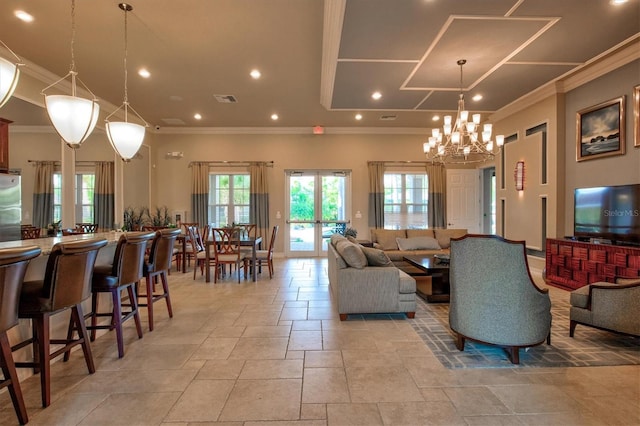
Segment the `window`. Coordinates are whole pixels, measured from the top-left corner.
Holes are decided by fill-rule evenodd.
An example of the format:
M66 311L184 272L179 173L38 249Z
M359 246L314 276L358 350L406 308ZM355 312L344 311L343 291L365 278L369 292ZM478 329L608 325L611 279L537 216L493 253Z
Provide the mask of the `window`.
M250 176L247 174L210 174L210 187L208 213L210 222L217 226L222 226L229 225L233 223L248 223L250 220L249 216L250 206Z
M95 181L95 174L91 173L77 173L75 176L75 214L76 222L94 223L94 205L93 205ZM54 173L53 178L54 193L53 210L53 222L61 221L62 215L62 177L61 173Z
M385 173L384 178L384 229L428 228L428 176L424 173L420 174L398 173Z

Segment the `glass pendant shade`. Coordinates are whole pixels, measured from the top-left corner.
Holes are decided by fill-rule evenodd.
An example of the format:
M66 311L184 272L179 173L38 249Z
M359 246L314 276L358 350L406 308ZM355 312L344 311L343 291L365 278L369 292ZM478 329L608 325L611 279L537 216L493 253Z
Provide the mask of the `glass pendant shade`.
M50 120L56 131L65 142L72 148L78 148L86 139L91 133L95 127L99 114L99 106L96 100L91 100L75 96L63 95L47 95L45 98L45 106Z
M113 148L122 159L127 161L134 157L142 144L145 134L145 127L134 123L124 122L106 122L106 130L108 138Z
M19 67L5 59L0 57L0 108L8 101L14 92L18 82L20 73Z

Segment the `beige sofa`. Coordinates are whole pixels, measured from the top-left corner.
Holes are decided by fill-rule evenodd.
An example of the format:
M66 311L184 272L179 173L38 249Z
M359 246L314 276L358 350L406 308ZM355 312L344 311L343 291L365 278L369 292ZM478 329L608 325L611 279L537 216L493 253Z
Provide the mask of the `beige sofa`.
M391 313L405 313L408 318L414 318L416 307L416 280L394 266L383 252L373 248L363 247L350 241L338 234L334 234L328 246L328 272L331 291L337 303L340 320L345 321L350 314Z
M404 256L423 256L437 254L449 254L450 242L451 238L458 238L467 234L467 229L405 229L393 230L370 228L370 240L374 247L385 251L385 252L394 263L403 261Z

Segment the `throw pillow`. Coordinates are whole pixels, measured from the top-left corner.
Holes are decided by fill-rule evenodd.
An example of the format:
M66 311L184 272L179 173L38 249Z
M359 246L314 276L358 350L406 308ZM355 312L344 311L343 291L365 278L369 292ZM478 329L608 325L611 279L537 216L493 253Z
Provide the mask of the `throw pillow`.
M395 230L375 229L375 236L376 240L371 240L380 244L383 250L398 250L396 238L406 238L406 230ZM373 239L373 232L372 237Z
M352 243L345 238L344 240L338 241L335 247L337 252L341 255L345 262L351 267L359 269L362 269L367 266L367 259L359 245Z
M442 249L446 249L450 247L450 242L451 238L458 238L462 237L468 233L467 229L434 229L435 237L439 244Z
M367 260L369 266L393 266L393 264L386 253L382 250L362 246L361 249L365 256Z
M350 236L346 236L347 240L353 243L358 244L359 244L359 243L355 237L348 235Z
M396 238L397 244L400 250L438 250L441 248L438 242L435 238L429 237L414 237L412 238Z
M346 239L343 235L336 233L335 233L330 236L330 242L335 248L338 242Z

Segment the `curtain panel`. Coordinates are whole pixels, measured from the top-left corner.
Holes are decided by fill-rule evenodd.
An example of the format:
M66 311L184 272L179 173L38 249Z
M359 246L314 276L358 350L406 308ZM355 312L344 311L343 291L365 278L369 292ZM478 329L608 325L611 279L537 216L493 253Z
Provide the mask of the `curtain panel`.
M442 164L426 164L426 172L428 176L428 226L431 228L446 228L446 167Z
M40 161L36 163L35 178L33 196L33 209L32 213L33 221L33 225L42 228L47 228L49 224L53 222L53 205L54 199L53 176L55 169L55 162L51 161Z
M369 195L368 218L369 226L373 228L384 228L384 163L378 162L368 162L369 180Z
M114 220L114 202L115 198L114 191L114 162L96 162L95 167L94 209L94 222L98 225L98 229L102 231L108 231L121 224L116 224Z
M250 177L250 222L255 223L257 227L256 232L256 236L262 236L263 242L267 242L269 237L269 195L268 176L267 163L258 162L256 163L251 163L249 167Z
M209 224L208 215L209 178L209 162L194 162L190 164L191 170L191 208L193 216L191 221L197 223L202 226Z

